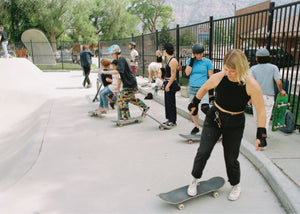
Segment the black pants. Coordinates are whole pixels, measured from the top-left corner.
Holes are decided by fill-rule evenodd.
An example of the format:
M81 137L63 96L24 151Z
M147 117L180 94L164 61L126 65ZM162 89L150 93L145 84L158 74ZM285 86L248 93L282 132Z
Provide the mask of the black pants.
M176 99L175 95L177 91L178 85L179 84L175 81L174 81L171 86L169 92L164 91L164 95L165 111L165 115L167 120L174 123L177 121L177 114L176 103ZM163 84L165 88L168 83L169 82L165 80Z
M85 65L87 66L83 66L83 68L85 76L83 83L84 87L86 84L90 85L91 83L89 78L90 70L91 66L89 65Z
M222 135L223 146L224 150L224 156L226 167L227 174L230 184L233 185L240 183L240 167L238 159L240 147L244 129L245 123L245 117L244 113L233 115L222 112L217 109L218 108L214 106L208 110L204 123L204 125L201 136L201 141L196 156L194 160L194 164L192 174L196 179L201 177L206 164L216 143L221 135ZM221 123L221 127L218 126L215 112L218 112Z

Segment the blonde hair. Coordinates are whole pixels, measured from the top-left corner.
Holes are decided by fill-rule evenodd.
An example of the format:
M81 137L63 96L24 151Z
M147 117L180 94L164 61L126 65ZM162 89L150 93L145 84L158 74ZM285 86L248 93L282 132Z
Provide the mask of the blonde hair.
M250 72L249 64L245 55L241 50L237 49L233 49L226 54L223 60L223 65L226 65L229 69L234 70L237 72L237 79L240 85L241 84L246 84L247 79L248 79Z

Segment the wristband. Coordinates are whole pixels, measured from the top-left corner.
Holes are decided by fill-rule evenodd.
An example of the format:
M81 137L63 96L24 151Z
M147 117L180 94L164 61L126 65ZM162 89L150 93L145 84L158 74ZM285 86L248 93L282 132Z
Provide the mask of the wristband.
M258 127L257 130L256 139L259 139L260 141L259 147L263 147L267 146L266 138L267 136L266 132L266 128Z
M195 60L195 57L194 57L192 58L191 59L189 65L191 67L192 67Z
M190 111L193 109L191 108L196 108L193 113L192 115L194 116L198 114L198 106L201 101L200 99L199 99L195 96L192 101L188 106L188 110Z

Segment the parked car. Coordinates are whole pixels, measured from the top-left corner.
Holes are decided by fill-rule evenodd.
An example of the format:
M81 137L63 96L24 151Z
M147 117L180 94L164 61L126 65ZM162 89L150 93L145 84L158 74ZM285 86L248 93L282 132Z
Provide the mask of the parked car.
M270 52L270 61L271 63L276 65L280 68L292 66L294 65L294 57L289 53L283 49L281 48L272 47L269 52ZM256 59L256 49L246 49L245 52L245 54L247 58L250 65L251 66L257 64Z

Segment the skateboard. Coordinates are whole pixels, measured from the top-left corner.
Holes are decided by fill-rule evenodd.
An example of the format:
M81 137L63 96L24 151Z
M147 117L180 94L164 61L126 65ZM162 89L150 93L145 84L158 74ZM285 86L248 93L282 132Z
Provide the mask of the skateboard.
M166 129L167 130L171 129L174 127L170 127L162 123L158 120L152 116L146 113L145 116L146 117L147 116L151 118L153 120L159 124L159 127L158 128L162 131Z
M130 119L124 120L119 120L119 119L117 120L113 120L114 124L115 122L118 127L122 127L124 125L132 124L136 123L140 123L142 122L142 118L144 117L140 116L137 116L139 117L131 117Z
M93 117L97 117L95 116L100 117L102 118L103 116L103 112L99 111L101 112L97 111L99 112L94 111L90 111L88 112L89 116Z
M276 101L274 107L273 114L272 131L276 131L283 127L284 127L284 123L285 115L287 108L289 105L288 100L288 96L286 95L282 97L279 93L276 98Z
M180 136L186 139L187 139L188 143L191 144L194 142L196 142L200 141L200 139L201 135L199 134L194 134L196 135L190 134L187 135L183 134L179 134Z
M219 197L219 194L217 190L221 188L225 183L225 182L224 178L220 177L213 177L211 179L199 182L197 188L197 195L193 196L189 196L187 193L187 188L188 190L189 185L184 186L171 191L166 193L162 193L158 195L162 201L163 200L166 203L174 205L177 205L178 209L180 210L184 209L184 205L183 203L191 199L197 198L197 197L205 195L212 192L212 196L215 198Z

